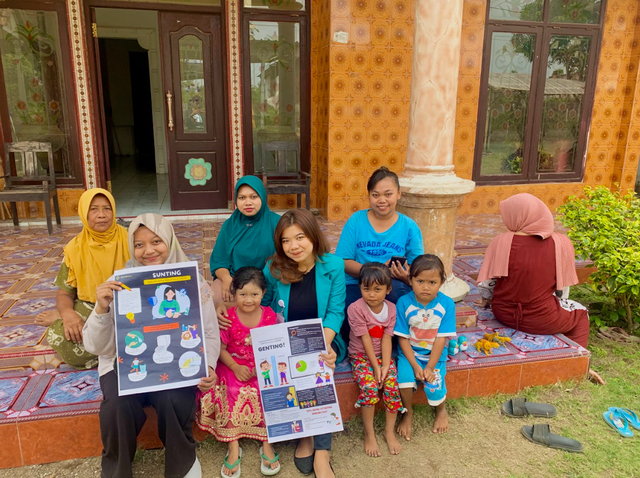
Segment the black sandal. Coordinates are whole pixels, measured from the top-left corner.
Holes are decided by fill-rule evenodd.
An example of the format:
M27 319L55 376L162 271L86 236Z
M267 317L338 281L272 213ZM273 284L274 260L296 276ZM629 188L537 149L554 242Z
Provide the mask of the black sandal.
M305 457L296 457L294 451L294 463L296 467L301 473L305 475L309 475L313 472L314 466L315 450L312 455Z

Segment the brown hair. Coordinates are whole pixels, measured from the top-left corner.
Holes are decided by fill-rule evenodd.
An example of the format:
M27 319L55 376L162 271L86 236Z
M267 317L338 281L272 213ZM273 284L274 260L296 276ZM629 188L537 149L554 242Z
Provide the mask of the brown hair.
M329 252L329 245L312 213L305 209L294 209L283 214L277 225L274 233L275 253L271 258L270 271L273 277L277 279L284 284L289 284L301 281L303 277L303 273L299 271L297 263L285 254L282 244L282 237L285 230L293 225L297 225L313 245L313 252L316 262L319 256L321 256Z

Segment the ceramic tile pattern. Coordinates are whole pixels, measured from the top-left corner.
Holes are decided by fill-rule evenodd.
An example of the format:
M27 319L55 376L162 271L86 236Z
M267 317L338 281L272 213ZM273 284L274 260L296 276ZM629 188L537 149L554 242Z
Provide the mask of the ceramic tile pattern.
M414 0L311 0L311 143L312 205L333 221L346 219L352 212L366 206L365 183L372 171L383 164L400 173L405 160L411 79ZM598 67L594 102L583 181L573 183L483 186L467 196L459 206L459 214L497 213L500 200L519 192L529 192L538 196L553 210L573 195L581 195L584 185L632 188L636 177L640 139L640 84L638 77L640 58L640 4L635 0L608 0ZM471 179L475 143L487 0L463 0L462 40L458 83L454 164L457 176ZM90 125L90 116L83 103L79 121L84 127L82 141L85 146L85 176L92 185L95 181L93 135L98 134ZM81 189L59 189L62 216L75 217ZM238 176L239 133L246 118L236 114L231 141L234 146L234 177ZM43 217L43 203L19 203L19 216L24 217ZM272 208L283 209L294 206L294 196L274 196L268 200ZM77 71L78 96L85 102L86 79ZM347 44L333 41L336 32L348 33ZM145 203L145 207L156 207L159 212L167 201L164 195L158 204ZM68 0L70 12L82 4L77 0ZM236 42L230 42L230 57L236 58ZM79 49L78 56L80 65L87 59ZM73 29L79 29L75 14L69 16L74 18Z

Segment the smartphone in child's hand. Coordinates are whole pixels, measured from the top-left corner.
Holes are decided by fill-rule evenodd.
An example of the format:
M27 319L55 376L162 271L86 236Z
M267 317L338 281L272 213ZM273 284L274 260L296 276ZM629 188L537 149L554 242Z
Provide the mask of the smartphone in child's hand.
M407 261L406 257L398 256L394 256L390 259L389 266L394 263L397 263L398 266L404 267Z

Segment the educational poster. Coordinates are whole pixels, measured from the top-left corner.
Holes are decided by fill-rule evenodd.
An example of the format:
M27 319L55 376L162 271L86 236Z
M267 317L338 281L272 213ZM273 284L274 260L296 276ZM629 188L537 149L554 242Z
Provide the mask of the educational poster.
M326 367L318 355L327 352L321 319L310 319L251 329L251 338L255 357L258 380L267 429L269 443L277 442L343 430L342 420L339 408L332 369Z
M207 368L200 303L198 262L185 262L172 264L125 269L114 272L115 280L123 283L126 290L115 291L114 298L119 396L177 388L196 385L207 373Z

